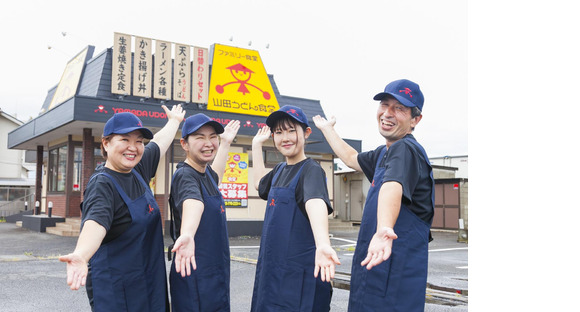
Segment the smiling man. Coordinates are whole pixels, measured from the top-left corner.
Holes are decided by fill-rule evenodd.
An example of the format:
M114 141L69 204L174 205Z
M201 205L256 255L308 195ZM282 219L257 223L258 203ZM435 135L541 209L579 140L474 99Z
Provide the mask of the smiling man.
M312 118L316 125L323 133L333 150L346 165L365 174L371 183L366 200L357 243L352 265L349 311L424 311L427 274L429 233L434 213L434 181L432 175L432 169L425 151L411 134L422 118L421 111L423 106L424 98L419 86L411 81L403 79L389 83L382 92L374 96L374 100L379 101L376 117L379 133L386 139L385 143L374 150L359 154L342 139L334 129L335 118L326 119L320 116Z

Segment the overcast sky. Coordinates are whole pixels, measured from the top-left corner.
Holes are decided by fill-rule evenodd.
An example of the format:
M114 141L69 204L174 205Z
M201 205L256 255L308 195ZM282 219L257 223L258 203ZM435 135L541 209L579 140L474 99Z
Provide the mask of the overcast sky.
M258 50L267 72L273 75L281 94L319 100L326 114L337 116L337 130L342 137L362 140L364 151L385 143L378 133L375 118L377 103L371 99L389 82L403 77L419 83L425 97L423 117L414 134L424 146L430 156L467 155L467 3L463 0L437 1L426 0L384 1L359 1L354 6L352 1L277 1L267 0L245 1L115 1L103 0L81 5L79 1L16 1L0 13L4 45L0 52L3 65L0 87L0 108L24 121L38 114L48 90L58 83L67 62L88 44L95 46L95 55L112 46L114 32L118 32L204 47L219 43Z

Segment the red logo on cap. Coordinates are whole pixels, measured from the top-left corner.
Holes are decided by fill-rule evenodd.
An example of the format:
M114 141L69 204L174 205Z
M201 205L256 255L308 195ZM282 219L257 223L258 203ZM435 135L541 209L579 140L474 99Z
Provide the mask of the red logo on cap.
M290 110L286 111L287 113L297 115L295 116L300 117L298 113L297 113L295 109L288 109Z
M408 95L412 98L411 90L408 88L404 88L403 90L399 90L399 93L403 92L407 95Z
M142 125L140 121L138 123L139 128L140 127L142 127Z
M268 205L271 206L275 206L275 199L272 199L270 204Z

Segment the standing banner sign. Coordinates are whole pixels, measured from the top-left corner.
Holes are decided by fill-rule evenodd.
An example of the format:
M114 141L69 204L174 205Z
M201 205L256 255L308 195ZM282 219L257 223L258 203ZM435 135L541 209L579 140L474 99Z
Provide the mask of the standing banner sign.
M222 194L226 207L236 207L240 208L247 207L248 197L248 153L233 153L229 152L225 170L222 180L222 182L219 186L220 191Z

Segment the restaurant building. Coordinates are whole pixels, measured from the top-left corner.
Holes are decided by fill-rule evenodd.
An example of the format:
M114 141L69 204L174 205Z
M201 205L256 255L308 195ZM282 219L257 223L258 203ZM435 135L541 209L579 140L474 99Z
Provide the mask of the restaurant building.
M137 115L146 127L154 133L163 127L167 120L161 105L171 106L181 104L186 112L185 118L202 112L225 126L232 119L240 120L241 126L230 150L230 157L220 188L226 203L230 235L254 235L260 233L266 205L251 185L253 180L251 140L270 113L285 105L294 105L302 108L314 130L306 142L305 149L307 156L317 161L326 172L330 199L334 200L333 164L334 154L322 134L314 125L311 117L318 115L325 116L319 101L280 94L273 75L267 73L257 51L217 44L204 48L115 33L113 47L94 55L94 47L88 46L68 63L58 84L49 90L38 116L8 133L8 149L36 151L36 185L35 200L41 203L36 215L46 212L50 202L53 216L72 218L81 216L80 205L83 199L83 192L96 166L104 162L100 149L100 142L105 122L115 113L128 111ZM185 154L180 145L181 125L173 145L161 159L156 175L150 185L166 222L170 219L168 202L172 175L178 163L185 160ZM267 169L284 160L270 141L265 144L263 152ZM346 140L360 153L362 141Z

